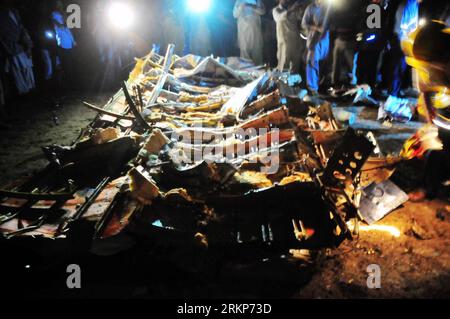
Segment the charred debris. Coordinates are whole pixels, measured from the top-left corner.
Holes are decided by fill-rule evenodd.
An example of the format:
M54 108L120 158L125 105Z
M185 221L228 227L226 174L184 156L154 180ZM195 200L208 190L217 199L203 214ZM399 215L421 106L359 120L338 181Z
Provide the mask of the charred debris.
M174 56L172 44L164 57L152 52L136 62L136 66L120 90L102 107L84 103L99 114L71 146L50 146L42 148L50 163L42 172L25 181L21 180L0 191L0 231L7 240L19 236L39 236L49 238L64 238L69 230L80 221L90 221L96 239L106 239L125 232L164 245L189 246L196 245L205 249L225 249L251 252L280 253L295 249L314 249L339 246L342 241L353 237L358 229L348 229L349 221L360 220L359 207L362 187L387 178L393 163L376 152L376 142L364 133L345 128L334 119L331 104L305 102L299 98L299 76L286 73L270 72L235 58L224 59Z

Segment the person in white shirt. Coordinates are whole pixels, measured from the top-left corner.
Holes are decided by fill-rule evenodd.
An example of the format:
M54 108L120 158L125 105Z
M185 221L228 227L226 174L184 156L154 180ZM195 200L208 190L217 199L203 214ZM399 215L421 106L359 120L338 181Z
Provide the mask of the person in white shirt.
M278 68L280 71L289 70L295 73L299 72L302 54L301 41L301 32L300 27L303 15L302 2L293 0L279 0L279 5L273 9L273 16L276 23L277 39L278 46L277 47Z
M237 19L238 31L238 45L240 49L240 57L246 59L253 61L257 65L263 65L263 38L261 22L261 16L265 14L265 7L261 0L237 0L234 7L233 14L234 18Z

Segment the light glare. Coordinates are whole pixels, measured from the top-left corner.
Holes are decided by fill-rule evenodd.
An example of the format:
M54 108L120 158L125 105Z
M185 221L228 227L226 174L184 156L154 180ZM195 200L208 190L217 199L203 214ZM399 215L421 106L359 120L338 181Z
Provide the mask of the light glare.
M393 226L381 225L372 225L370 226L360 225L359 228L360 231L379 231L386 232L397 238L400 237L401 233L399 229Z
M397 238L401 236L401 232L397 227L388 225L376 225L378 224L372 225L363 225L359 224L359 231L377 231L389 233L392 236ZM349 221L348 223L347 221L347 226L351 229L355 229L355 225L353 221Z
M45 36L49 39L53 39L54 35L53 36L53 32L47 30L45 33Z
M197 13L203 13L208 11L210 7L211 3L211 1L209 0L188 0L188 7L190 11Z
M111 24L115 27L119 29L125 29L130 27L133 21L134 16L132 11L130 7L123 3L116 3L112 4L109 10L108 14Z
M377 37L373 34L369 36L366 40L367 42L371 42L375 40L376 38Z

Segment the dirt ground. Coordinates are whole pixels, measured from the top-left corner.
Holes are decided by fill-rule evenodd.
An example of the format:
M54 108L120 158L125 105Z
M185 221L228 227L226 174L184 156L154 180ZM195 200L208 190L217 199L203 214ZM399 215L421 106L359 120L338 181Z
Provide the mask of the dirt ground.
M378 224L396 227L400 233L399 237L395 237L389 233L382 231L362 231L359 238L352 241L346 241L337 249L327 251L320 260L310 281L304 285L299 285L290 296L295 298L450 298L450 213L437 214L446 204L442 201L436 200L419 204L407 203L384 219ZM94 117L95 113L85 108L80 101L85 100L101 106L110 95L106 94L99 97L77 95L67 98L62 107L56 109L39 102L38 98L30 99L11 111L10 129L0 131L0 186L20 177L37 171L45 166L46 162L40 148L50 144L69 145L78 136L80 129L86 126ZM367 267L373 264L379 265L381 272L381 289L368 289L367 284L368 273Z
M401 234L398 238L385 232L373 231L361 232L360 238L351 242L347 241L337 249L330 252L320 269L309 284L295 296L301 298L450 298L450 251L448 247L450 238L450 215L446 216L444 221L436 217L436 211L444 206L444 202L436 201L419 204L408 203L385 218L379 224L397 227ZM367 289L367 282L368 274L367 267L372 264L380 265L381 272L381 289ZM411 231L413 227L423 238Z
M30 174L44 167L47 162L42 153L41 147L54 144L63 145L70 145L77 137L81 129L89 124L94 118L96 114L80 104L85 99L95 102L101 102L106 100L106 97L93 97L74 94L63 99L64 103L59 107L55 107L38 96L29 97L9 109L10 115L9 124L11 128L2 130L0 140L0 184L4 184L9 182L13 179Z

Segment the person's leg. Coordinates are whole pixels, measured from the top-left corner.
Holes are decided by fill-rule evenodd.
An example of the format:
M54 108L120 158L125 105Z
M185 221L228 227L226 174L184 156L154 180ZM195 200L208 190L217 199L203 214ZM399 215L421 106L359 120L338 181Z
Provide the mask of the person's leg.
M341 74L341 67L342 63L341 59L342 55L342 42L338 37L335 41L335 43L333 53L332 73L331 77L332 79L332 83L333 87L337 86L340 82Z
M263 48L261 47L257 47L253 52L252 57L253 57L252 59L256 66L257 65L262 65L264 64L263 53Z
M291 54L290 59L292 67L292 72L294 73L298 73L299 75L301 68L301 59L299 55L297 54ZM300 50L296 50L297 52Z
M398 62L396 66L395 71L398 77L398 81L395 82L395 86L394 88L393 95L398 96L403 87L405 74L407 69L407 65L405 57L402 50L401 52L400 50L399 55Z
M284 66L284 61L282 61L282 56L283 44L280 38L277 38L277 69L281 71L283 70Z
M292 73L299 73L300 71L301 55L301 45L300 41L285 41L284 45L286 52L286 60L285 67L287 68L291 68Z
M389 80L388 78L389 84L388 93L394 96L398 96L401 89L403 76L406 69L406 64L405 57L402 50L400 45L400 41L397 39L392 42L391 57L391 61L389 71Z
M340 83L347 85L354 84L354 79L357 77L353 75L355 58L354 47L353 43L351 41L347 41L339 38L335 40L335 45L333 57L333 70L332 77L333 85Z
M368 62L366 68L367 75L366 76L366 83L369 84L374 89L377 83L377 76L379 71L381 67L380 63L381 57L381 52L376 50L370 50L369 53L368 58Z
M356 83L356 71L354 67L355 65L355 46L353 42L351 41L344 41L342 45L343 45L343 71L345 75L345 84L351 85L355 85Z
M317 57L316 50L308 50L307 55L306 68L307 88L313 93L317 93L319 85L319 60L315 57Z
M249 60L254 62L252 57L252 53L250 49L247 44L242 44L240 47L240 57L244 59Z
M55 59L56 59L55 80L55 85L57 93L56 96L61 96L62 94L64 77L64 68L63 59L64 59L62 55L63 54L62 49L58 48L56 51L56 55Z
M238 43L240 51L240 57L244 59L249 60L254 62L252 58L252 48L249 43L250 41L254 41L254 39L249 39L248 35L245 29L243 29L239 24L238 26Z
M329 38L330 37L326 37L319 42L316 48L316 57L318 65L317 83L319 87L321 77L325 78L323 74L325 69L326 72L328 70L327 65L326 65L330 47ZM324 66L323 70L322 71L321 69L322 65ZM324 63L321 62L326 62Z
M302 78L302 82L304 83L306 78L306 52L307 54L306 45L306 41L302 40L300 40L299 45L299 52L296 58L298 59L299 63L299 72Z
M69 77L70 77L68 73L68 59L67 50L65 49L61 49L60 52L61 63L62 73L62 85L64 89L67 87L67 83L66 83Z
M356 70L357 80L358 78L357 84L368 84L369 72L369 64L367 63L368 57L368 50L361 50L358 55L357 62L356 60L357 66Z
M42 49L41 52L42 61L43 65L43 71L44 81L47 81L51 79L53 75L53 65L49 50L45 49Z
M64 69L65 75L64 74L65 80L64 79L65 84L65 90L69 90L73 89L77 79L76 70L74 63L75 63L74 54L74 50L72 49L66 49L65 51L64 49L65 61Z
M258 30L255 35L256 39L254 41L254 45L252 49L252 53L251 54L253 62L257 65L263 65L264 63L264 59L263 55L264 45L263 39L262 30Z

